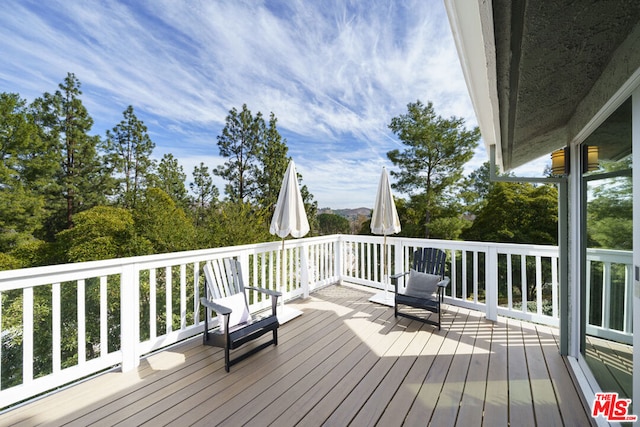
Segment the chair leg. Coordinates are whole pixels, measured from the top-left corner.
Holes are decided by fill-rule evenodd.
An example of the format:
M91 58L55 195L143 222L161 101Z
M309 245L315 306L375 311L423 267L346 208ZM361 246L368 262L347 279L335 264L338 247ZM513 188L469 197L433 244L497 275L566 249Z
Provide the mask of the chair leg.
M228 346L226 346L225 349L225 369L227 373L230 371L230 360L229 353L230 351Z
M274 329L273 332L273 341L274 345L276 345L277 346L278 344L277 329Z

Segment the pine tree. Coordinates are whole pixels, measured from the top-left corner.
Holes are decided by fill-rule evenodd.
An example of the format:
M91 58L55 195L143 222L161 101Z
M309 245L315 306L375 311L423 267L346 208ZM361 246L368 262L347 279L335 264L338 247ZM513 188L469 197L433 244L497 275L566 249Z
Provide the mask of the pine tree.
M32 105L34 114L42 132L42 137L57 156L59 165L56 181L57 188L53 188L47 202L55 210L49 224L49 232L55 232L61 229L73 227L73 214L105 202L107 194L111 192L111 181L103 166L102 160L98 155L96 148L100 143L100 137L88 135L94 122L81 101L81 84L73 73L69 73L54 94L45 93L42 98L36 99Z
M387 153L389 159L400 171L391 171L391 175L397 179L393 186L396 190L411 195L414 205L418 205L425 222L425 238L430 236L430 223L434 212L441 208L443 201L452 200L453 189L462 178L464 164L472 158L474 150L481 135L477 128L470 130L464 129L464 119L453 117L445 119L436 114L430 101L426 106L419 101L408 104L408 112L392 119L389 127L406 147L402 152L398 148Z
M181 208L187 208L188 204L188 197L185 185L186 175L178 161L171 153L164 155L159 164L155 173L151 177L152 186L162 190Z
M194 207L195 221L195 225L198 226L202 223L206 211L215 207L219 194L217 187L213 183L212 177L209 172L209 169L202 161L199 166L194 167L193 174L193 182L190 183L190 189L195 195L193 203Z
M261 112L254 116L244 103L242 110L239 114L235 107L230 110L222 134L217 137L220 156L228 159L225 164L217 167L213 172L227 181L225 192L232 202L249 202L256 195L258 168L256 162L260 153L261 143L265 130L265 126Z
M28 112L25 101L20 98L18 94L0 93L0 253L14 249L23 242L31 239L36 235L40 234L46 211L44 192L51 182L55 168L55 159L40 137L37 127Z
M266 210L269 214L273 213L274 208L278 197L281 184L288 165L289 159L287 155L288 149L286 142L277 130L277 120L273 112L271 113L268 128L266 129L265 136L259 156L260 167L257 178L258 187L257 202L258 206Z
M106 132L105 150L109 153L109 162L116 173L121 174L119 181L119 203L126 208L135 208L140 192L144 190L147 179L154 167L154 162L150 157L155 146L147 132L147 127L135 115L133 107L129 106L123 113L124 119L110 131Z

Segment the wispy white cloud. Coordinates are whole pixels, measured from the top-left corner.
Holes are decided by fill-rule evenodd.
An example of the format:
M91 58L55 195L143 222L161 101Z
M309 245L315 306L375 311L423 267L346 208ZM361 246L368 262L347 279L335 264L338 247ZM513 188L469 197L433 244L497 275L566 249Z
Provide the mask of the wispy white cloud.
M372 204L380 168L387 163L385 153L399 145L387 127L392 117L405 112L408 102L432 100L439 115L463 117L471 127L476 123L441 2L375 0L370 2L328 1L182 1L162 0L134 2L64 0L47 2L7 0L0 3L0 50L11 60L0 63L0 83L3 91L16 92L29 99L54 90L68 72L74 72L83 84L83 101L96 121L95 131L101 133L117 124L126 105L133 105L138 116L146 123L160 155L171 150L181 161L189 176L196 158L205 158L215 163L218 152L215 143L229 110L246 104L255 113L259 110L266 116L273 111L307 185L321 206L347 207Z

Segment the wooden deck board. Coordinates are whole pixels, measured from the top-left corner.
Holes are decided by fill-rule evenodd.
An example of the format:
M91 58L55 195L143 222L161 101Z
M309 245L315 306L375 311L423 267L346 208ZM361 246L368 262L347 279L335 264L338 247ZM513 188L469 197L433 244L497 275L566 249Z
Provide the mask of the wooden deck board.
M509 420L508 392L509 388L508 378L507 349L507 326L506 322L497 322L492 328L490 338L490 353L489 366L487 374L487 386L485 394L483 423L482 425L487 427L507 425Z
M467 321L462 325L456 327L460 336L452 363L440 394L438 398L437 405L430 421L430 424L440 426L455 425L458 414L471 359L475 342L475 337L477 330L477 325L473 321L470 312ZM453 324L450 328L455 328Z
M507 351L508 355L509 409L509 419L520 420L521 425L526 426L535 426L535 422L531 389L526 362L525 343L520 321L509 319L507 331L508 335Z
M0 415L0 425L215 425L272 425L277 426L360 425L468 425L587 425L590 420L567 369L566 361L558 354L556 329L501 318L497 323L486 321L482 313L451 306L445 306L442 329L404 318L394 319L393 309L368 302L369 293L349 286L331 286L291 305L304 311L302 316L280 327L279 346L272 346L233 366L230 373L225 373L222 350L202 345L201 338L189 340L146 358L137 370L127 373L109 372Z
M469 365L469 369L465 382L463 395L460 404L460 408L456 422L459 425L479 425L478 421L482 419L484 408L484 402L487 386L487 377L489 362L489 358L491 339L490 341L492 324L482 321L478 313L473 321L476 327L474 332L470 330L474 339L472 353Z
M528 336L526 350L528 373L531 386L532 400L537 424L549 426L561 425L562 421L558 405L556 403L556 398L546 362L543 355L543 351L540 342L540 338L537 334L534 325L523 323L522 328L525 336Z
M458 343L459 335L453 329L460 328L460 322L466 322L466 316L461 318L458 317L455 327L451 324L447 324L445 339L441 346L435 359L432 364L406 417L405 422L409 425L421 425L425 424L430 420L435 408L451 364L453 360Z
M548 344L542 346L543 351L556 397L564 426L579 426L590 425L591 419L586 411L589 409L583 407L583 400L578 393L567 368L567 363L559 353L558 334L557 330L545 326L537 325L536 329L539 336L542 341ZM578 409L582 406L582 410Z

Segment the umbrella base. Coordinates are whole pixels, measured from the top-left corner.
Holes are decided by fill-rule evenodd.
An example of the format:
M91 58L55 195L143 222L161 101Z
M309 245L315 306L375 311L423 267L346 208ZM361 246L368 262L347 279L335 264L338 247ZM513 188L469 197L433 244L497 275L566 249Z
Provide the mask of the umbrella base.
M279 324L283 324L303 314L303 312L299 310L292 308L284 306L285 307L279 306L277 309L277 317Z
M369 299L370 302L372 302L392 307L394 306L394 293L390 292L383 292L376 294L370 298Z

